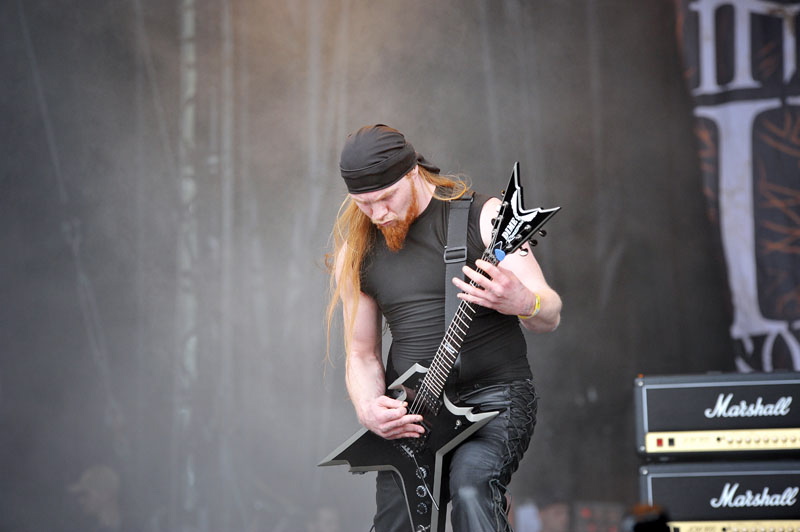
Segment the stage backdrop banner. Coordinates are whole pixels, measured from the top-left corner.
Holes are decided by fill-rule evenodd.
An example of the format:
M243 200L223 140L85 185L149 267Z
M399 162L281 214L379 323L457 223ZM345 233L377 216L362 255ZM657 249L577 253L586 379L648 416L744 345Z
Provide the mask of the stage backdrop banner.
M699 158L710 219L718 226L722 251L727 270L733 317L730 332L735 345L736 367L743 372L800 369L800 76L798 72L800 9L799 1L719 0L677 0L677 35L684 59L684 75L694 102Z

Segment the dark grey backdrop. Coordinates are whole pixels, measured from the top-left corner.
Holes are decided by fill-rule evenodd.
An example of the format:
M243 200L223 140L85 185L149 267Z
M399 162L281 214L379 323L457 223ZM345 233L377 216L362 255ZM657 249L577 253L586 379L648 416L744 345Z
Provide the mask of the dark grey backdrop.
M672 1L547 1L173 0L10 0L0 3L0 237L2 244L0 331L0 530L90 530L69 488L91 465L106 464L118 473L124 530L303 530L321 506L337 508L343 530L367 530L372 508L371 479L349 475L343 468L318 470L314 464L358 427L343 388L343 357L338 332L332 337L332 366L323 362L326 350L323 315L328 285L323 260L330 226L344 193L337 171L338 150L347 133L366 123L385 122L405 132L416 147L448 172L465 172L482 192L499 192L519 159L529 203L562 207L536 252L548 278L564 299L563 323L555 334L529 337L529 353L541 399L540 420L531 450L514 482L515 499L601 501L627 506L636 502L636 457L633 444L632 380L637 375L731 370L727 296L715 238L707 222L695 152L689 99L682 83Z

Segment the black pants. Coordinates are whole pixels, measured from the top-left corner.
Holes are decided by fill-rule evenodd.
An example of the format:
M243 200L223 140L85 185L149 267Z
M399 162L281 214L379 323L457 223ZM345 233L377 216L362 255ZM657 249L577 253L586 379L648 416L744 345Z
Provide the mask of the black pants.
M451 496L451 521L454 532L512 532L507 517L508 509L505 494L512 475L528 447L536 422L537 400L532 382L528 380L508 384L488 386L460 393L456 403L465 406L479 406L486 411L505 409L450 453L449 487ZM392 471L380 471L377 477L377 511L374 521L375 532L408 532L412 530L399 480Z

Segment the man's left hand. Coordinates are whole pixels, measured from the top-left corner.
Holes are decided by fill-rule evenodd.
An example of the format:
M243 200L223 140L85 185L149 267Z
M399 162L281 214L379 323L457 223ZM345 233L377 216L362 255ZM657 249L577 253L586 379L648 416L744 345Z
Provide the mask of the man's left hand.
M475 284L469 284L455 277L452 282L462 291L457 295L462 300L495 310L503 314L514 315L525 314L531 309L535 296L512 271L492 264L479 258L475 265L483 272L464 266L463 273Z

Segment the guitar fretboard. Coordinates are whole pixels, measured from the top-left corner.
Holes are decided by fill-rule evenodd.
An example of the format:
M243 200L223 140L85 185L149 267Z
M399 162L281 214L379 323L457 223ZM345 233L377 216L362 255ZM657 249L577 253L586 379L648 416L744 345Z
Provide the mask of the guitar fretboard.
M423 414L427 411L436 414L441 405L441 397L447 380L463 345L464 340L476 312L475 306L466 301L461 300L440 344L428 370L416 391L416 395L409 409L409 413L416 414ZM493 264L497 264L499 260L488 250L483 253L482 259ZM474 281L470 281L470 286L478 286ZM484 274L483 270L477 269L479 273Z

